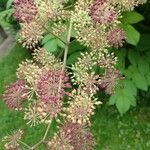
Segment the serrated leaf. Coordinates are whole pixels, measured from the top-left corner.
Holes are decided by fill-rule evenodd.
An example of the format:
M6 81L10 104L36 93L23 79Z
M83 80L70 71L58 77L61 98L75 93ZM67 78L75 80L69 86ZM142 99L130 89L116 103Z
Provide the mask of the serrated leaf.
M140 54L133 49L130 49L128 53L128 58L131 64L136 65L137 65L138 62L140 58Z
M138 88L142 90L147 91L148 90L148 86L145 76L143 75L139 72L134 72L132 75L132 79L136 86Z
M68 57L67 61L67 65L69 65L73 64L77 61L80 56L81 52L76 52L72 54Z
M69 49L68 54L71 54L75 52L80 51L86 48L84 47L86 46L81 45L80 42L76 41L75 41L71 42L71 44L69 45Z
M123 24L123 26L122 26L125 32L126 38L127 43L128 43L135 46L138 44L140 37L140 33L132 26L128 24Z
M58 47L57 44L57 40L55 39L53 39L51 40L46 43L45 43L43 47L48 51L51 52L55 52L56 51Z
M148 73L150 69L150 67L146 60L144 58L140 58L138 61L138 68L141 74L145 74L144 75Z
M48 34L43 38L42 43L43 44L44 44L53 39L54 39L54 36L52 34Z
M130 24L134 24L139 22L143 20L144 20L144 16L143 16L139 13L135 11L132 11L128 12L124 12L123 15L122 21L126 22Z

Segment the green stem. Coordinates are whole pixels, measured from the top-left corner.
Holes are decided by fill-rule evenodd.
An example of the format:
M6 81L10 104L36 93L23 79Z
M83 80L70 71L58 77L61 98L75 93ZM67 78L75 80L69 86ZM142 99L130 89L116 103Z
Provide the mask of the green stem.
M62 71L64 71L65 70L67 58L68 52L70 41L72 28L73 24L72 20L70 20L69 28L68 31L66 45L64 51L64 57Z
M69 47L71 35L71 34L73 23L71 19L70 22L67 35L66 43L64 51L64 57L63 62L62 71L63 73L66 67L66 64L67 58ZM62 79L60 77L60 79L58 90L58 94L60 92L62 83Z
M22 141L20 140L18 140L18 142L28 148L32 148L31 147Z
M43 136L42 140L41 140L36 144L27 150L32 150L36 149L39 145L43 144L48 134L48 132L51 126L51 123L49 123L46 129L44 136Z

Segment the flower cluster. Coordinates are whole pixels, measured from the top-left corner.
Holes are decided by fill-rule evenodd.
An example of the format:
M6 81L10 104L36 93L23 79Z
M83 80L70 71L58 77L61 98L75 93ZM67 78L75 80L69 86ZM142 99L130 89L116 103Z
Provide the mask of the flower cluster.
M60 127L59 132L54 135L53 139L48 142L48 148L55 150L79 150L83 149L90 150L94 150L95 142L94 138L93 137L92 133L89 132L89 128L83 125L81 127L81 125L77 123L65 122L63 126Z
M36 4L34 0L15 0L14 3L14 15L16 18L18 20L22 22L29 22L35 17L38 12Z
M118 70L114 69L108 69L104 75L100 78L99 82L99 86L102 90L103 88L107 94L112 95L114 93L116 86L121 79L123 79L123 77L122 77L120 72Z
M101 103L99 100L98 102L96 98L93 98L93 94L89 94L85 92L84 91L83 89L79 89L77 90L73 90L71 94L70 95L71 102L70 100L69 105L68 107L63 109L65 113L63 114L67 119L69 121L74 122L72 123L85 124L90 123L89 120L92 115L94 115L95 106L101 104Z
M92 18L95 23L105 24L109 24L117 20L118 16L118 13L113 6L109 5L111 4L104 0L93 0L93 1L90 8L90 14Z
M3 95L3 99L6 104L10 109L14 109L16 110L20 109L22 102L26 100L28 97L28 92L29 92L26 86L24 81L22 80L17 80L17 81L9 85L6 89Z
M4 141L6 144L4 146L6 150L15 150L19 149L19 140L22 138L23 132L22 130L19 130L15 132L11 135L5 136L2 141Z
M120 25L120 20L122 11L131 10L139 4L143 4L145 0L85 0L87 1L77 0L70 5L70 0L40 0L36 1L32 0L14 0L14 15L21 23L21 28L19 42L25 47L33 50L33 60L26 60L22 62L17 70L17 81L9 85L6 89L3 95L3 100L9 108L16 110L24 110L24 118L31 127L41 123L48 124L48 127L42 140L34 146L31 149L36 148L41 144L45 143L50 126L50 125L54 119L57 123L61 121L63 122L59 126L58 131L47 144L47 149L58 150L94 150L95 144L94 136L90 131L90 118L95 112L96 106L100 105L101 101L96 98L98 90L105 90L106 93L110 95L114 93L119 81L123 79L122 75L115 67L117 63L117 59L114 52L109 48L112 47L117 48L122 47L126 39L125 34ZM56 54L62 49L59 47L55 55L43 48L41 48L44 41L40 43L43 37L47 32L53 35L54 41L58 39L64 43L65 47L60 54ZM71 49L69 44L73 41L78 42L84 45L84 49L80 56L75 63L70 66L66 66L67 62L68 51ZM6 150L19 149L19 143L23 132L20 130L14 133L14 135L5 137L6 144L4 146ZM22 104L26 99L28 102L23 109ZM61 55L64 52L63 64L61 61L62 60ZM70 83L69 78L70 77L73 84L73 88ZM70 73L67 72L69 69ZM29 148L28 145L24 144Z
M22 47L25 47L31 49L36 47L36 46L43 37L44 36L42 36L45 31L41 25L35 21L34 20L28 23L25 23L21 24L21 26L20 37L18 41L24 46Z
M145 0L118 0L120 1L116 0L109 0L109 1L112 5L116 7L120 10L124 11L128 11L132 10L137 6L140 4L143 4L147 1Z
M61 71L51 71L51 70L47 72L42 75L38 82L37 87L37 92L39 96L40 99L45 102L53 101L57 101L63 98L65 93L65 88L70 88L71 86L68 81L69 78L66 75L66 74Z
M39 66L43 66L46 70L61 70L62 66L62 64L60 60L56 59L54 55L44 50L46 49L43 48L37 48L39 49L35 49L33 55L33 59L39 64L41 65Z
M125 37L126 39L124 31L120 28L113 28L113 29L109 31L107 35L107 39L108 41L111 46L117 48L122 47L124 42L125 42Z
M19 63L19 68L17 70L17 77L20 79L26 80L26 82L27 82L33 86L34 87L36 87L38 79L42 73L42 69L35 63L31 60L26 59L28 60L24 61L20 64Z

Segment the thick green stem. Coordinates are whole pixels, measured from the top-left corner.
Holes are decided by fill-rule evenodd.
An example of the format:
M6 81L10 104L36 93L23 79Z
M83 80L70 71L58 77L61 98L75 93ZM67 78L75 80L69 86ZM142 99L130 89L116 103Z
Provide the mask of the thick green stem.
M70 20L70 22L68 30L67 39L65 48L64 53L64 57L62 71L64 71L65 70L67 58L68 52L70 41L72 28L73 24L72 20Z
M71 34L73 23L71 19L70 22L68 29L68 33L67 36L66 43L64 51L64 57L63 62L62 71L63 73L66 67L66 64L67 58L69 47L71 35ZM60 77L60 80L58 90L58 94L60 91L62 83L62 79Z

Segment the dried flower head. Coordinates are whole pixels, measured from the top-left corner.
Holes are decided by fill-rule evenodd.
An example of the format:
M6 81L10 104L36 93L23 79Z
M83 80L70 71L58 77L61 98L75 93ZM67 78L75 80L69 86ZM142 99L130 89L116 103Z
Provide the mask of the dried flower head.
M39 49L35 49L33 55L34 60L39 64L41 64L45 69L47 68L49 70L61 70L62 66L62 64L60 60L56 59L56 58L52 53L48 52L47 51L46 49L42 48L37 48Z
M78 89L78 92L77 90L73 90L70 96L71 101L69 103L69 107L63 109L65 113L64 115L67 119L68 120L74 123L84 124L89 123L89 121L90 117L94 114L95 106L96 105L102 104L101 103L100 101L99 103L95 97L94 99L92 94L89 95L88 93L84 92L84 90L82 89Z
M18 41L24 46L22 47L31 48L29 49L35 48L35 47L38 43L43 37L44 36L42 36L45 31L41 25L35 21L34 20L29 23L25 23L21 24L21 26L20 37Z
M118 13L112 5L111 4L104 0L93 0L92 5L91 3L90 14L92 18L95 23L105 24L106 25L111 23L117 21L118 15Z
M82 125L76 123L66 122L65 123L62 127L61 126L59 132L56 134L54 136L52 140L48 142L48 146L50 149L57 150L79 150L83 149L88 150L94 150L95 142L94 138L92 134L86 126L82 126Z
M21 130L19 130L15 132L14 131L13 135L9 135L4 137L3 140L6 144L4 145L5 149L6 150L18 150L19 148L19 142L18 142L21 138L23 134L23 131Z
M35 17L38 12L35 1L33 0L15 0L14 3L14 15L16 18L18 20L22 22L29 22Z
M25 82L22 80L17 80L17 81L9 85L6 89L3 95L3 99L6 104L10 109L14 109L16 110L20 109L22 102L26 100L28 97L28 92L29 92L26 87Z
M37 88L37 92L39 96L42 101L47 102L52 100L55 101L59 99L62 99L64 96L65 92L65 88L70 88L69 79L67 75L61 71L50 70L52 71L48 71L42 75L38 82Z
M108 32L107 39L110 45L116 48L122 47L124 42L125 42L125 32L120 28L114 28L112 29Z
M17 70L17 77L20 79L26 80L28 83L34 87L36 87L38 79L42 73L42 69L36 64L31 60L26 59L26 61L23 61L20 65L19 63L19 68Z
M107 74L103 74L105 75L101 77L99 82L99 86L100 88L105 90L106 93L112 95L114 92L117 85L119 81L119 80L123 79L123 78L120 73L119 71L114 68L115 69L108 69L106 73Z

